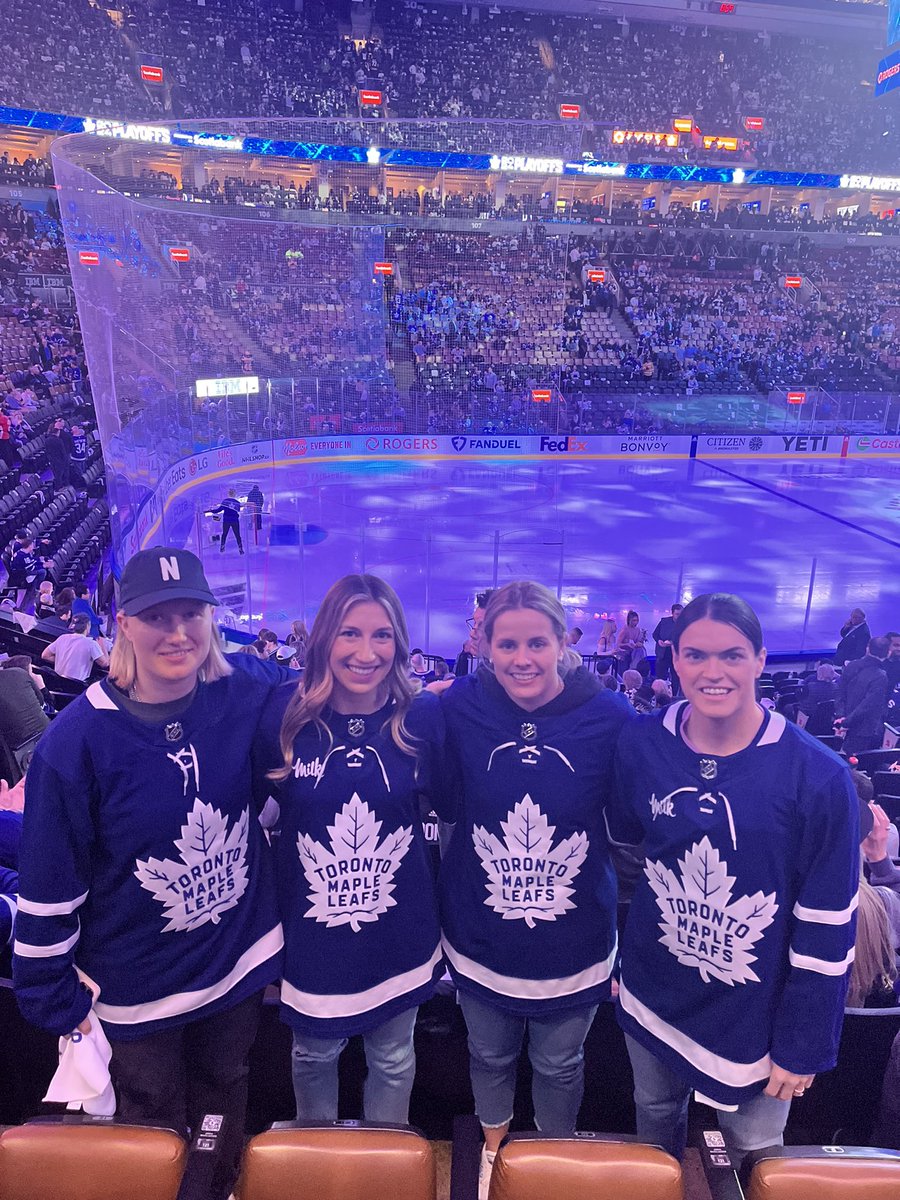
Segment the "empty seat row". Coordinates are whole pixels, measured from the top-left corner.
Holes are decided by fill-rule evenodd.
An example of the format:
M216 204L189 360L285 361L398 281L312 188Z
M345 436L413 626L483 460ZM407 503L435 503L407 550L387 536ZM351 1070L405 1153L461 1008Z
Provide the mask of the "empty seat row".
M203 1194L204 1156L215 1152L216 1118L207 1133L195 1138L192 1155L179 1135L163 1129L65 1117L41 1119L0 1134L0 1196L12 1200L178 1200ZM293 1123L275 1127L251 1139L245 1151L237 1193L242 1200L436 1200L436 1165L432 1144L410 1127L336 1122L328 1125ZM590 1133L559 1137L525 1134L509 1135L498 1154L490 1183L489 1200L684 1200L684 1181L680 1164L661 1149L628 1138ZM714 1195L727 1200L893 1200L900 1194L900 1151L828 1146L773 1149L754 1153L743 1192L726 1158ZM475 1198L471 1180L464 1181L454 1162L456 1200Z

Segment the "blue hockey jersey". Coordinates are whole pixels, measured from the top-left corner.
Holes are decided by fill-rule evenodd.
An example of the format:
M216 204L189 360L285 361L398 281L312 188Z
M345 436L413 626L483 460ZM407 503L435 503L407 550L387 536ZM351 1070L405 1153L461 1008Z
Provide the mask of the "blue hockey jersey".
M270 852L252 804L251 749L258 721L272 687L238 666L231 676L199 687L188 709L172 722L148 725L124 709L108 681L94 684L52 723L38 745L27 776L13 978L20 1008L30 1022L61 1035L70 1032L90 1010L90 997L76 972L81 972L101 988L94 1008L111 1040L129 1040L226 1009L278 978L282 943Z
M859 866L858 803L845 762L779 714L767 712L752 744L738 753L718 758L693 751L680 734L688 704L680 702L661 715L641 718L623 731L616 757L617 791L608 811L610 834L618 843L642 843L644 866L631 905L622 948L619 1017L623 1029L703 1095L727 1107L750 1099L765 1087L773 1063L797 1074L817 1073L835 1066L849 966L853 959Z
M476 673L456 680L442 697L447 726L447 795L458 803L455 814L445 806L443 815L458 821L441 867L440 892L445 954L458 987L511 1012L536 1016L607 999L616 953L616 889L602 813L612 779L614 746L620 729L635 714L622 697L597 688L596 679L580 669L568 678L562 694L532 713L519 708L486 668Z
M295 739L293 772L282 784L272 786L281 810L280 835L275 840L279 899L285 932L285 957L281 995L283 1021L298 1031L321 1038L347 1037L369 1030L429 997L443 969L435 885L420 814L429 809L435 777L441 773L443 722L439 701L428 693L414 699L405 722L419 751L417 759L400 751L392 740L389 723L393 702L371 715L342 715L326 709L322 717L330 735L310 722ZM278 737L288 689L282 688L267 710L257 759L262 770L281 763Z

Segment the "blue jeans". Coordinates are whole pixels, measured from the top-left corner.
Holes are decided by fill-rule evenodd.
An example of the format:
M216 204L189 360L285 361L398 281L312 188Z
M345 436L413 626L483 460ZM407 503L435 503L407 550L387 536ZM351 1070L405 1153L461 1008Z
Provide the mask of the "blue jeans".
M660 1146L679 1159L683 1157L687 1134L688 1109L691 1087L650 1052L626 1034L626 1041L634 1077L634 1094L637 1113L637 1134L643 1141ZM744 1156L752 1150L783 1144L783 1134L791 1102L775 1099L762 1093L743 1103L733 1112L717 1110L718 1121L735 1169L739 1167Z
M533 1071L532 1095L537 1129L547 1133L574 1132L584 1090L584 1043L597 1010L596 1005L578 1007L541 1018L527 1018L513 1014L461 991L460 1002L468 1030L471 1081L479 1120L485 1128L501 1128L512 1120L518 1058L527 1024L529 1056Z
M408 1124L410 1097L415 1073L414 1028L418 1009L414 1007L403 1012L363 1035L368 1070L364 1086L364 1119L402 1124ZM293 1036L292 1073L298 1120L335 1120L338 1116L338 1059L348 1042L348 1038L322 1039L295 1032Z

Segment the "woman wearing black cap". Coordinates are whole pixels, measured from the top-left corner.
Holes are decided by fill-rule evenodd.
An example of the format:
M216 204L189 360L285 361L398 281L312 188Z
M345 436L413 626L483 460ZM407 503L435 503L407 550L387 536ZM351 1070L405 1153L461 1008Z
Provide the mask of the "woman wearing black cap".
M278 681L229 663L221 652L212 619L215 602L198 558L183 549L156 548L136 554L123 569L116 640L108 680L94 684L53 723L37 749L28 774L14 971L18 1002L28 1020L59 1035L96 1032L97 1021L112 1045L111 1074L116 1088L118 1116L197 1131L204 1112L225 1116L212 1196L227 1197L236 1176L244 1129L248 1056L256 1031L263 988L278 977L282 942L267 847L251 797L250 746L262 705Z

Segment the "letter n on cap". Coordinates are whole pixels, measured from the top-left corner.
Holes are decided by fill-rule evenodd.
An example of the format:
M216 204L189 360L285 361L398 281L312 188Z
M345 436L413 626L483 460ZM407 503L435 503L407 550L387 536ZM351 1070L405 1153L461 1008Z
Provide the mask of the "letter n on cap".
M177 557L173 555L167 558L161 557L159 561L162 579L166 581L173 579L180 582L180 569Z

